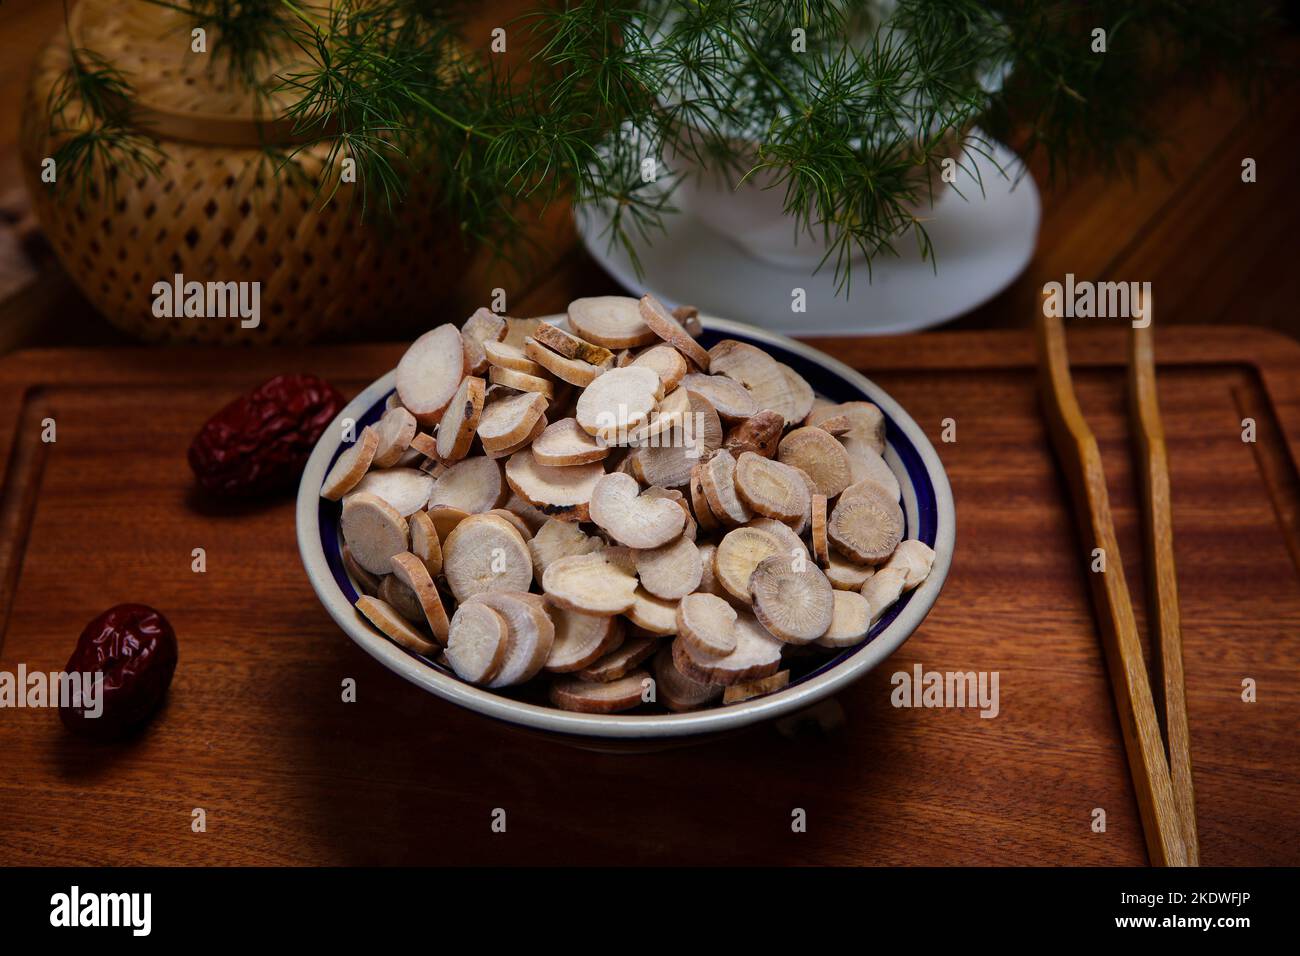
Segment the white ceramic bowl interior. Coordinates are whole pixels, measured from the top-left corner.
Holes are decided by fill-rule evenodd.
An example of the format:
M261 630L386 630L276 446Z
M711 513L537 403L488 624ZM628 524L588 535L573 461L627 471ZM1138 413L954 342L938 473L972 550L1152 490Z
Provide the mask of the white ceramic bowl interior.
M299 549L307 575L325 609L350 638L387 668L438 696L473 711L534 731L583 738L638 740L680 738L726 732L801 710L851 684L893 653L921 623L940 593L949 569L955 540L955 512L948 479L933 447L921 429L890 396L864 376L814 348L779 335L734 322L705 317L704 345L731 337L756 344L803 375L821 396L835 402L866 400L879 405L887 420L886 460L899 478L906 524L905 537L922 539L937 552L933 568L925 583L905 595L876 623L865 642L830 657L779 692L746 702L681 714L579 714L531 703L464 683L448 670L391 642L377 631L353 608L358 591L342 566L338 525L339 504L318 497L323 478L342 449L340 421L354 419L357 431L379 418L394 386L395 372L389 372L360 393L326 430L306 465L299 489L296 514Z

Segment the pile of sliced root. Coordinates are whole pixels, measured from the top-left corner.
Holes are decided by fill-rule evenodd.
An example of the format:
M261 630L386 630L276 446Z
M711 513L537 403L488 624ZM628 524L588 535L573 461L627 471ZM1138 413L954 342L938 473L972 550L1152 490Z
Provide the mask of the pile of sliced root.
M386 411L342 452L322 485L322 497L340 501L344 564L361 595L356 608L379 632L472 683L493 689L535 683L556 707L580 712L681 711L732 704L780 690L790 681L790 667L862 642L889 607L928 576L935 554L921 541L905 540L898 480L885 460L885 419L874 404L820 401L802 376L751 344L727 339L706 350L695 340L701 329L694 309L670 311L655 299L608 296L573 301L566 315L514 320L481 309L460 327L444 324L420 337L402 357Z

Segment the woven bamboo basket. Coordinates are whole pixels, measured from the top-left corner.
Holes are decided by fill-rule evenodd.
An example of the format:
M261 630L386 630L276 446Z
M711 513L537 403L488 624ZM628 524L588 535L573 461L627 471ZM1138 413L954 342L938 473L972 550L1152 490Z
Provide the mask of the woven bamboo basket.
M113 176L113 186L42 183L41 164L55 149L47 105L50 89L71 62L67 35L61 30L39 57L22 117L21 150L28 189L42 226L62 264L84 294L112 324L145 341L198 344L292 344L364 330L368 336L400 336L431 323L432 287L440 276L460 277L470 257L457 231L441 211L418 166L411 169L406 199L395 212L363 212L356 185L343 185L331 203L318 188L330 147L322 143L301 149L290 167L282 167L267 147L277 147L281 157L293 149L292 124L281 115L287 103L273 95L260 99L233 81L219 58L190 52L190 23L180 12L135 0L83 0L70 19L72 42L112 62L133 85L133 121L158 141L160 175ZM179 273L188 282L260 282L260 325L244 329L238 317L155 317L153 287L160 281L171 283ZM272 74L291 61L287 46L282 60L266 67Z

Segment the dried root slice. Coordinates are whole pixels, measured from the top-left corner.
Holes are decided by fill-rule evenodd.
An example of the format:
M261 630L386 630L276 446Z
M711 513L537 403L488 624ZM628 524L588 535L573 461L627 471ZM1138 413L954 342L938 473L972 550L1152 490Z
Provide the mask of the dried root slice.
M677 602L663 599L651 595L643 588L637 588L634 595L634 603L624 614L634 625L651 634L662 636L675 634L677 630L676 617Z
M426 620L419 599L412 589L405 585L393 575L383 576L376 596L389 605L404 619L419 628L425 626Z
M886 424L883 414L877 406L870 402L858 401L814 408L808 418L808 424L817 425L821 422L842 417L847 419L848 429L843 435L863 442L878 454L883 454L885 447Z
M344 502L353 495L365 493L375 495L386 502L404 517L424 508L434 487L434 479L419 469L411 468L388 468L369 472L344 498Z
M602 296L576 299L569 304L567 315L568 323L574 333L587 341L611 349L635 348L657 341L658 337L645 323L640 315L639 304L636 299L622 296Z
M723 695L723 704L727 705L737 703L776 692L788 686L791 672L785 670L764 678L745 682L727 687Z
M662 395L662 387L658 375L649 368L628 367L616 368L604 373L583 390L577 401L575 416L578 423L584 430L612 445L628 444L632 431L647 421Z
M883 488L868 482L849 500L841 499L833 511L828 523L828 536L835 547L849 559L862 564L880 564L890 556L901 541L904 525L902 510L897 501L889 497Z
M486 684L499 674L509 650L509 630L503 617L484 603L468 603L458 608L450 622L446 653L448 665L461 679L473 684Z
M328 500L338 500L360 482L371 465L378 446L379 436L373 427L367 426L362 431L355 442L341 453L331 468L323 482L320 496Z
M591 553L602 549L604 545L600 538L585 534L578 523L549 517L528 543L532 558L535 578L540 583L545 572L552 563L561 558Z
M508 457L520 451L527 449L544 431L550 424L544 414L535 424L532 430L523 440L503 448L484 451L487 458L495 460Z
M527 543L532 537L532 532L528 525L523 519L513 512L506 508L496 508L484 513L496 516L510 523Z
M770 532L755 528L741 527L728 532L718 544L714 560L714 576L723 589L734 599L745 604L750 603L749 580L754 571L762 561L775 555L782 555L787 553L782 541Z
M876 571L876 567L857 564L843 557L835 550L831 548L828 561L824 568L825 572L833 587L839 590L857 591Z
M874 451L861 441L847 437L843 440L846 451L849 455L853 483L845 490L845 494L856 485L866 481L873 481L886 489L893 500L898 500L901 493L901 487L897 477L881 455Z
M603 373L607 369L590 363L565 357L548 348L532 338L525 340L525 351L528 356L552 375L567 383L583 387L588 385Z
M542 322L548 322L552 324L562 324L568 321L562 313L548 316L529 318L520 318L506 317L507 332L502 342L522 350L524 339L528 337L535 337L536 330Z
M577 676L585 681L608 682L619 680L637 667L654 652L660 642L654 638L646 636L628 636L622 645L603 656L594 663L582 669Z
M531 337L538 343L565 358L600 367L612 367L615 354L605 347L593 344L548 322L540 322Z
M465 359L466 375L480 375L486 370L488 363L484 347L490 342L497 343L506 335L506 322L503 317L485 308L478 308L462 326L461 333Z
M666 307L654 296L647 294L640 299L639 306L640 316L647 326L657 335L688 358L698 367L707 372L710 366L710 357L708 352L699 345L691 335Z
M689 370L688 362L678 350L668 345L658 345L650 348L636 356L629 364L633 367L646 367L656 372L659 376L665 392L670 392L677 388Z
M677 389L660 400L650 415L647 422L633 430L629 444L643 447L670 445L681 435L686 417L690 410L689 396L686 390Z
M463 379L452 401L439 424L436 442L436 449L439 459L444 462L451 462L464 458L468 452L476 431L484 407L486 384L483 379L471 376Z
M508 644L505 658L497 675L488 682L487 686L493 688L517 685L533 678L544 666L553 645L555 633L554 625L540 597L523 592L492 591L475 595L466 603L486 605L502 617L506 624L508 635Z
M935 557L935 552L925 543L915 539L909 539L901 542L884 565L884 569L894 569L903 571L905 575L904 590L911 590L918 586L929 576Z
M782 543L782 551L793 558L800 553L804 559L811 560L811 553L801 538L790 525L771 518L759 517L750 521L747 527L766 532L772 535Z
M750 594L755 616L767 630L782 641L792 644L807 644L822 636L830 626L834 607L834 590L822 571L811 563L780 555L768 558L758 564L749 581Z
M500 465L488 458L476 456L455 463L436 479L429 500L430 513L437 506L450 506L470 514L484 513L500 506L508 493L508 487L503 479Z
M550 467L567 467L603 461L610 453L609 446L602 444L580 427L575 418L564 418L549 425L533 442L530 447L536 462L540 465Z
M342 561L346 572L361 593L366 595L377 596L381 586L381 576L372 573L361 566L352 555L349 547L345 544L341 550Z
M555 638L545 665L546 670L557 673L568 673L586 668L620 646L623 641L623 628L619 617L590 615L570 610L556 608L550 611L555 627Z
M602 551L586 554L566 556L552 561L542 575L542 587L552 602L559 607L590 614L615 615L625 613L636 601L637 580L634 574L614 555Z
M638 671L617 680L603 683L583 680L579 678L563 678L552 683L549 695L550 702L560 709L582 713L607 714L629 710L643 703L647 688L652 685L652 678L644 671Z
M685 527L682 536L692 543L696 540L698 529L692 513L684 495L679 490L655 486L646 489L645 496L651 498L661 498L675 502L682 511L685 517Z
M807 474L816 485L818 493L829 498L839 494L850 485L852 473L849 454L834 436L817 427L802 427L794 430L781 439L777 456L780 462L799 468Z
M389 573L391 556L408 550L409 533L406 519L379 497L368 493L360 493L350 496L343 504L340 526L344 540L357 564L374 574L381 575Z
M524 348L505 342L489 342L484 344L485 353L489 366L502 368L536 376L544 375L545 369L528 357Z
M703 571L700 584L697 593L706 593L726 599L730 599L730 595L725 590L718 581L714 572L716 557L717 546L709 541L699 546L702 567Z
M395 609L380 599L368 596L361 596L357 601L355 606L379 631L404 648L426 656L432 656L440 650L439 645L432 643L402 618Z
M716 411L702 396L679 387L672 395L685 395L688 406L682 415L679 423L655 437L650 445L638 449L637 456L643 479L646 483L669 488L677 488L689 485L694 468L721 446L723 438L721 423Z
M755 398L743 384L731 378L717 374L689 373L682 380L681 385L701 395L712 404L721 418L729 422L741 422L757 414L760 408Z
M421 425L428 426L437 423L454 396L465 373L464 351L460 332L454 325L444 324L419 337L408 349L399 362L396 374L396 388L401 404L409 410Z
M547 409L547 402L544 396L534 392L513 393L505 392L499 397L495 396L485 404L477 426L477 432L485 450L493 451L515 444L528 436Z
M814 426L803 426L807 427L817 427L835 437L840 437L851 431L852 425L847 415L837 414L821 420ZM816 407L810 414L810 417L816 414Z
M776 457L785 423L781 413L769 409L765 409L737 424L728 432L723 446L736 457L747 451L758 454L765 458Z
M549 379L493 365L489 370L489 382L522 392L533 393L541 395L548 399L554 397L555 391L553 382Z
M631 548L644 549L656 548L669 542L682 535L686 518L681 508L671 500L641 495L638 482L628 474L612 473L601 476L595 483L590 496L590 517L600 528L619 542Z
M469 512L453 506L445 505L431 505L427 513L434 527L439 541L443 543L458 524L469 516Z
M697 307L686 305L672 308L672 315L679 321L689 334L696 338L700 337L704 331Z
M697 466L692 469L690 480L690 492L691 504L695 518L700 527L706 531L712 531L720 527L721 523L709 505L702 485L703 466Z
M392 557L392 572L394 577L413 592L418 601L424 617L436 639L443 644L447 644L449 622L438 591L422 560L412 552L405 552Z
M726 685L732 685L768 676L775 673L780 669L783 644L767 632L750 613L741 613L735 622L737 647L728 654L720 657L710 657L699 654L679 637L672 641L673 659L679 670L686 676L698 682Z
M414 416L406 409L399 405L386 411L374 427L378 437L378 442L371 465L378 468L387 468L396 464L410 445L417 431L417 423Z
M604 556L622 570L626 575L636 576L635 552L632 548L619 545L608 545L602 552Z
M830 559L828 538L826 530L828 513L828 504L826 496L819 494L811 496L811 534L813 555L818 564L824 567L828 564Z
M635 551L635 558L637 574L644 589L656 597L666 600L679 600L695 591L699 586L703 571L699 550L693 542L684 535L658 548Z
M795 535L801 539L804 534L808 530L811 519L811 497L817 493L817 487L811 477L798 468L792 468L803 481L808 494L808 504L800 518L785 523L791 528Z
M421 452L409 446L396 460L393 467L417 467L429 474L432 474L432 469L437 467L438 463L429 461Z
M596 488L604 476L603 466L600 462L566 467L553 467L538 463L530 448L526 448L509 457L505 470L507 482L515 493L547 515L573 521L588 520Z
M524 540L510 523L494 515L476 514L460 522L443 543L443 574L457 601L462 602L472 596L486 592L527 591L532 582L533 574L530 552Z
M713 594L697 592L682 598L677 607L677 632L679 639L684 641L697 656L708 657L722 657L734 651L737 643L736 632L737 612L728 602Z
M715 700L722 694L723 688L719 685L698 682L688 677L679 670L674 662L671 646L665 644L657 650L653 663L653 672L655 676L657 700L673 712L684 712L696 709Z
M802 391L797 395L792 392L792 379L787 376L786 368L761 349L747 343L731 340L722 340L710 350L712 372L722 374L739 382L749 390L760 409L771 409L781 414L787 426L803 420L811 406L811 393L807 397L809 405L802 414L798 414L804 398Z
M547 516L534 506L513 492L503 507L510 511L522 520L527 526L531 536L536 534L540 528L550 520Z
M811 386L801 375L788 365L778 363L786 380L788 388L786 399L786 405L782 410L787 416L787 423L794 424L806 420L812 410L815 399L815 394Z
M802 520L810 506L810 491L805 479L796 469L752 452L744 452L738 458L735 470L735 490L748 509L757 514L788 522Z
M873 625L898 600L903 591L907 572L897 568L881 568L864 583L860 592L871 607L871 621Z
M742 525L754 516L736 492L736 460L728 451L720 450L700 467L700 482L709 507L722 524Z
M441 573L443 561L441 539L434 523L428 512L418 511L407 517L410 536L410 549L423 563L429 575L434 578Z
M425 457L436 464L441 464L438 458L436 438L432 435L422 432L417 432L411 439L410 450Z
M871 626L872 616L869 601L858 592L846 590L835 590L834 595L834 608L830 628L815 642L820 646L839 648L854 646L865 640Z

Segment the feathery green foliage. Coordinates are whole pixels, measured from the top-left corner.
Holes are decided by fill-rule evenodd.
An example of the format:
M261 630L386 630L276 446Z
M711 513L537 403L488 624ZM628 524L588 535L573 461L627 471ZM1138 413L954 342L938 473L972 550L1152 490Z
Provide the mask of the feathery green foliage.
M633 257L671 211L672 172L705 168L782 192L786 211L799 230L825 239L838 278L847 283L852 257L895 254L900 241L915 241L929 255L924 217L945 156L965 166L995 138L1012 141L1023 155L1043 150L1053 170L1085 162L1121 167L1152 140L1150 110L1168 80L1221 67L1246 72L1273 23L1268 4L1217 0L887 0L552 0L504 26L511 57L490 51L491 37L464 35L464 6L425 0L171 0L192 9L197 22L218 23L235 60L255 54L269 29L288 32L302 59L279 74L277 88L295 99L290 112L304 140L329 143L331 165L343 156L355 159L363 201L376 194L386 206L400 202L411 176L431 176L468 236L505 248L518 230L519 200L602 203L611 213L610 241L624 245ZM1107 53L1094 53L1092 31L1106 30ZM641 175L647 157L660 172L655 183ZM336 183L323 188L325 200L336 198Z
M49 92L46 105L50 134L55 147L52 153L59 189L76 182L83 198L102 182L105 190L112 195L119 175L137 176L158 174L160 153L154 140L134 127L130 116L131 87L123 75L94 51L75 48L70 50L69 65L55 80Z

